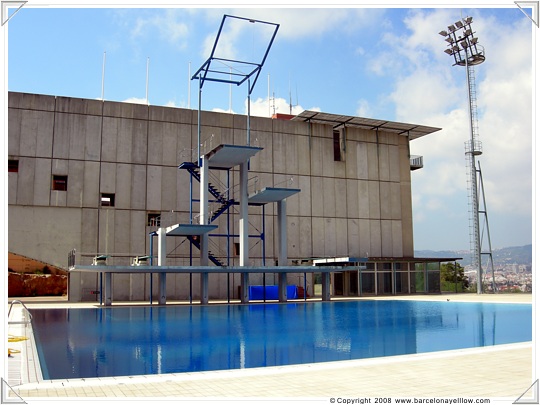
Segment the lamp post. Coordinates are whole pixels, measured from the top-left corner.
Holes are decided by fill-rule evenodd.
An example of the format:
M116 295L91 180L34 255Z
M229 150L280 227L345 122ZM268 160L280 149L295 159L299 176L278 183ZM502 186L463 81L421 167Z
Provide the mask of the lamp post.
M473 246L473 267L477 267L477 293L482 294L482 268L480 234L479 206L477 172L476 167L476 156L482 155L482 147L481 142L477 139L478 131L476 113L476 94L475 85L474 66L485 62L485 55L484 48L478 42L478 38L474 37L474 33L471 26L472 22L472 17L466 17L448 26L448 31L444 30L438 33L444 37L448 47L444 52L453 57L456 65L466 67L468 98L469 104L470 140L465 143L466 157L468 161L471 186L470 193L470 200L472 208L472 213L473 231L471 237L471 243Z

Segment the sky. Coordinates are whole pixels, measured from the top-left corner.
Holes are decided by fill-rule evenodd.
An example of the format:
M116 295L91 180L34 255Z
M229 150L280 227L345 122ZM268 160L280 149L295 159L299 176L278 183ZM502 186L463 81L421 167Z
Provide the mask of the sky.
M9 21L1 26L4 90L84 98L131 102L196 109L198 101L197 82L189 80L209 56L224 14L279 24L279 28L251 97L251 115L267 116L271 113L298 113L309 110L433 126L443 130L411 142L411 154L424 156L424 168L411 172L415 250L468 250L470 246L468 180L464 143L470 139L466 71L465 67L453 66L453 58L444 53L447 44L438 32L464 17L472 15L474 31L486 53L486 62L475 67L478 126L483 153L478 159L481 165L491 240L493 249L532 243L534 218L533 163L536 130L533 113L537 83L533 68L536 63L538 26L513 1L467 2L467 8L417 1L414 7L394 1L392 5L381 2L375 6L357 2L336 8L324 5L311 8L292 2L270 7L242 4L236 8L217 8L201 2L195 6L184 3L161 1L159 7L116 1L113 6L104 1L76 8L73 3L29 0L18 12L11 8ZM250 28L248 24L230 24L225 27L217 49L223 57L260 61L269 38L269 30ZM207 82L203 86L202 109L247 114L247 87ZM4 96L2 109L7 111L7 100ZM487 247L487 237L484 233L483 246Z

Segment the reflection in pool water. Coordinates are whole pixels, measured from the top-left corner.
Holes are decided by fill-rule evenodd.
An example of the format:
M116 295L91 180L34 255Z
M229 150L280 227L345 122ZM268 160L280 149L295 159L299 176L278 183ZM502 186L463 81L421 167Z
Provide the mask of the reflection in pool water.
M391 301L352 301L238 305L139 307L76 308L66 309L32 309L33 326L44 379L57 379L173 373L272 366L368 358L532 341L532 305L403 301Z

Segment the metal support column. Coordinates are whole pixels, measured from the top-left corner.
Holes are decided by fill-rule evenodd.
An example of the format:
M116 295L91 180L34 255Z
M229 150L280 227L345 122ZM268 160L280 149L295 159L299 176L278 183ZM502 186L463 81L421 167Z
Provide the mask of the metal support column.
M204 156L200 158L202 164L200 168L200 215L199 217L201 226L209 223L208 212L208 201L209 165L208 158ZM200 266L208 266L208 240L209 236L206 232L200 236ZM209 276L208 273L200 273L200 298L201 304L208 304L208 280Z
M278 208L277 224L278 240L278 266L287 266L287 233L286 210L286 200L284 199L277 202ZM287 273L279 273L278 280L278 296L280 302L287 302Z
M322 279L322 300L325 301L330 301L330 295L331 297L330 290L330 273L328 272L323 272L321 273Z
M105 306L111 306L112 304L112 273L108 272L106 272L105 274L104 272L105 280Z
M166 266L166 251L167 253L166 244L166 228L160 227L157 232L158 236L158 266ZM158 273L159 292L158 295L158 304L162 305L166 304L166 273Z
M249 229L248 224L248 192L247 188L248 176L248 162L240 163L240 188L239 209L240 213L239 226L240 256L240 266L247 266L249 261L249 246L248 233ZM241 273L241 295L240 299L243 304L249 302L249 273Z

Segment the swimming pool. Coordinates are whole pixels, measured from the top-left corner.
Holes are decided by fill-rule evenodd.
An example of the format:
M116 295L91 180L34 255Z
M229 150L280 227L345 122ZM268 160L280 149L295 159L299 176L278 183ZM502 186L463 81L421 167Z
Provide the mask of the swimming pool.
M33 319L32 323L44 379L61 379L172 373L273 366L368 358L532 341L532 306L523 304L499 304L407 301L365 301L354 301L235 305L143 307L72 308L66 309L31 309Z

